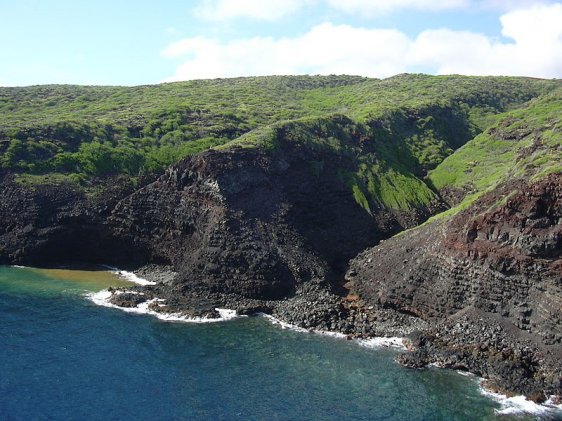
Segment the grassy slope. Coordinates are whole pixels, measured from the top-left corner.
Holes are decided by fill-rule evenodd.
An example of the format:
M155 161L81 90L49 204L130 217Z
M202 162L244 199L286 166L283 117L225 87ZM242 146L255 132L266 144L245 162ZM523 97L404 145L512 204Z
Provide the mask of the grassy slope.
M499 184L509 180L523 178L539 178L552 172L562 172L562 88L529 102L527 107L515 110L501 115L495 124L447 158L429 174L429 180L436 189L452 188L464 191L466 196L460 207L464 207L480 195L495 188Z
M328 147L337 153L346 151L354 155L355 168L342 171L342 177L353 191L357 201L369 212L373 207L384 206L396 209L408 209L429 203L436 196L420 179L457 148L482 131L495 115L555 88L558 82L522 78L402 75L383 80L344 76L316 76L243 78L185 82L152 86L126 87L40 86L24 88L0 88L0 164L3 168L20 174L20 179L35 182L71 180L81 183L95 183L96 177L124 174L130 177L158 172L181 157L213 147L260 146L273 150L280 141L304 142L306 148ZM352 120L343 122L338 114L344 115Z
M333 165L326 162L329 156L337 156L341 161L336 169L342 182L348 185L358 203L369 213L381 207L399 210L408 210L428 205L438 197L427 185L413 174L412 170L402 164L391 145L387 144L390 136L379 139L381 131L378 127L374 128L368 124L356 122L343 115L333 115L325 117L311 117L288 122L283 122L258 130L253 131L228 144L222 146L218 149L227 149L235 146L242 147L254 147L258 145L273 154L281 153L286 147L304 149L311 151L310 168L310 176L321 177L326 165Z

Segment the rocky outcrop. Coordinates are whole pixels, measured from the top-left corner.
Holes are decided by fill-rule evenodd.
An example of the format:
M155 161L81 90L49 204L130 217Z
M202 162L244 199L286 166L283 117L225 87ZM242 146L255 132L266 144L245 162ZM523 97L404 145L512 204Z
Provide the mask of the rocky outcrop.
M62 264L71 262L108 263L135 261L135 256L139 256L138 263L143 262L146 256L141 256L114 236L106 222L107 218L119 200L133 191L130 184L119 178L106 181L98 186L98 194L86 194L71 183L27 185L18 184L10 174L3 176L0 185L0 264L22 264L39 266Z
M464 368L496 381L496 387L538 397L549 393L562 394L562 257L562 175L556 174L533 183L513 182L486 195L452 218L438 220L402 234L364 252L352 261L347 277L354 291L366 302L416 316L430 323L431 328L417 335L413 340L414 352L401 358L406 365L417 366L434 362L447 367Z
M295 142L282 142L274 152L256 148L231 148L227 151L210 151L187 159L171 167L163 177L119 202L109 220L114 232L138 249L148 250L154 261L170 262L180 274L174 282L186 292L196 289L220 293L233 294L252 299L277 299L293 296L299 285L315 280L329 283L340 283L348 261L361 250L402 229L405 224L414 225L431 214L432 210L427 208L413 209L410 213L379 209L370 215L357 203L349 186L341 176L341 172L353 170L354 161L344 155L324 150L316 151ZM322 160L323 170L319 173L310 163Z

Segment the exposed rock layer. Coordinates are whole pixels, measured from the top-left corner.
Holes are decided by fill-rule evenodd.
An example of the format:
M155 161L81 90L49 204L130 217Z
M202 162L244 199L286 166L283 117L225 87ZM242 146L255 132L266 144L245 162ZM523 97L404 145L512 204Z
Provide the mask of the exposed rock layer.
M364 252L352 261L347 275L355 292L367 302L417 316L430 323L431 328L415 337L413 344L417 351L401 359L407 365L418 366L434 362L447 367L465 368L496 381L499 388L539 397L544 393L562 394L562 175L552 175L536 183L513 183L486 195L451 219L438 220L384 242Z
M297 286L310 280L339 282L350 259L363 249L405 228L414 226L443 207L439 202L405 212L378 208L368 213L359 205L342 173L355 170L354 158L334 151L307 149L297 142L284 142L274 152L253 148L232 148L226 151L211 151L188 158L173 166L158 180L135 191L128 187L121 187L117 179L95 196L87 195L68 185L24 187L6 177L0 187L0 261L8 263L47 265L74 259L128 266L148 262L171 264L179 274L177 282L185 288L203 288L209 292L232 293L249 298L270 299L293 295ZM320 172L309 164L313 161L323 163Z

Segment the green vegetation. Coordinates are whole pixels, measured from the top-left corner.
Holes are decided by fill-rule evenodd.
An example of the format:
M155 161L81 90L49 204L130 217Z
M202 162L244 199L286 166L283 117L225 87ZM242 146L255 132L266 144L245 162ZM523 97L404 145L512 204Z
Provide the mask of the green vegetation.
M327 153L340 157L346 164L338 168L341 178L350 188L359 204L369 212L380 207L408 209L429 204L437 195L421 180L433 169L430 180L437 189L447 186L464 186L470 181L479 192L503 176L505 167L523 170L516 160L520 150L488 130L466 146L461 147L492 124L502 132L522 130L516 123L529 109L517 109L524 103L552 92L560 87L560 82L526 78L400 75L383 80L349 76L283 76L206 80L137 87L104 87L56 85L19 88L0 88L0 170L15 173L22 184L67 182L92 186L101 178L120 176L135 182L137 178L161 173L166 167L182 158L211 148L258 147L274 154L291 144L298 144L319 157L309 163L311 176L321 177L327 165L321 155ZM529 163L544 172L559 170L560 163L538 155ZM553 121L544 119L544 128L553 123L551 131L543 130L541 138L544 145L558 144L558 129ZM505 114L514 120L512 125L504 126ZM532 139L528 135L521 145L531 146ZM542 124L537 113L533 128ZM538 99L531 108L541 107ZM479 173L474 181L470 171Z
M166 166L183 157L233 140L256 129L266 134L269 126L284 121L342 113L359 122L381 121L385 130L397 130L389 135L407 136L406 149L424 169L431 168L472 136L483 116L497 113L552 89L556 82L517 78L473 78L456 76L438 77L419 75L401 75L390 79L378 80L346 76L311 76L221 79L136 87L36 86L21 88L0 88L0 164L2 168L21 173L42 174L50 173L79 174L86 178L120 174L135 176L162 171ZM443 133L443 124L432 121L435 111L452 115L464 124L462 137Z
M322 177L324 172L335 168L342 182L350 188L357 202L368 212L382 207L401 210L406 210L426 206L438 196L404 164L404 156L399 153L401 148L407 150L400 138L388 133L377 126L373 127L364 123L358 123L345 116L338 114L324 117L309 117L288 122L278 123L265 129L256 130L220 148L243 147L253 147L257 145L272 154L281 154L288 150L306 150L311 177ZM419 162L411 157L405 160L412 164L413 168L419 167Z
M559 89L530 102L526 107L511 111L498 116L497 123L466 144L446 159L429 174L429 180L436 189L452 188L470 193L472 198L492 189L501 183L514 179L537 179L551 173L562 171L562 90Z

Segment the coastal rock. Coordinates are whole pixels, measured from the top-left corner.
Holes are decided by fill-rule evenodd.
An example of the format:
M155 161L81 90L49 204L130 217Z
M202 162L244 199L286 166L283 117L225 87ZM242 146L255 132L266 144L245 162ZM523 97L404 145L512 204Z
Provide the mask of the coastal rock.
M340 283L348 261L360 251L403 228L417 224L440 207L437 202L434 209L421 206L408 212L381 208L368 213L357 201L352 190L340 174L345 169L352 170L356 164L353 157L348 158L335 151L304 148L300 142L286 141L282 138L274 151L257 148L232 147L227 150L210 151L188 158L169 168L164 176L120 201L116 206L108 221L114 235L134 248L146 251L153 262L170 264L178 274L173 281L185 295L194 290L237 295L251 299L276 300L293 296L299 285L313 281ZM324 162L320 175L310 162ZM351 125L350 121L342 118L341 125Z
M400 358L405 365L419 367L433 362L441 366L468 370L493 380L502 390L536 396L560 395L562 391L562 224L562 175L553 174L537 182L523 182L509 183L482 197L469 207L452 218L437 220L389 240L362 253L351 262L347 277L353 285L355 293L368 303L419 317L429 323L431 328L419 334L412 343L416 351Z
M529 395L561 394L561 301L562 175L552 175L536 183L514 182L489 193L452 218L442 218L385 241L391 235L416 225L443 208L440 201L404 211L376 205L366 210L342 176L342 170L354 171L356 163L351 155L305 147L297 141L280 142L275 149L232 147L227 150L212 150L180 161L155 181L137 189L117 179L107 183L97 195L87 194L71 184L24 186L5 176L0 186L0 263L50 265L72 261L110 264L126 268L150 264L142 274L159 284L132 289L133 293L115 293L111 300L116 306L133 307L155 298L150 310L190 317L219 317L216 308L236 309L241 314L266 313L303 329L340 332L351 337L410 336L413 352L400 358L406 366L420 366L432 363L467 370L491 378L500 389ZM321 172L309 162L322 162ZM351 125L344 117L337 124Z

